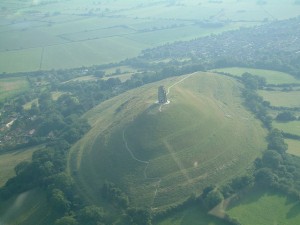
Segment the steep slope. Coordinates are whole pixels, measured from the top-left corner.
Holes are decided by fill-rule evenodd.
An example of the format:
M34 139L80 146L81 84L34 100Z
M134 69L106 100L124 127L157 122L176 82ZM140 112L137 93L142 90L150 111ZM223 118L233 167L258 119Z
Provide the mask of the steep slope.
M115 183L119 187L129 196L132 204L136 206L144 206L159 210L169 205L182 201L193 193L200 193L205 186L212 184L220 184L245 171L266 146L264 139L266 133L259 122L247 111L243 108L240 96L240 84L230 78L210 73L195 73L193 74L169 79L127 92L100 105L85 115L93 127L89 133L73 147L69 159L69 172L74 174L79 188L84 196L92 202L101 204L100 188L105 180ZM157 87L163 85L168 89L170 104L161 107L155 103L157 98Z

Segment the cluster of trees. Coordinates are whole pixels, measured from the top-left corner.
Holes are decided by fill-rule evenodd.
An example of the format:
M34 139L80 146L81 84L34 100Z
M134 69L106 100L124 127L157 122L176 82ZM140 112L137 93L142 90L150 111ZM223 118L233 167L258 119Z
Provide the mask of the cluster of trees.
M273 129L269 134L267 138L268 144L268 149L264 153L262 158L256 159L255 164L256 169L254 173L256 183L261 186L275 189L293 197L294 198L300 200L300 193L299 191L300 185L299 181L300 177L300 159L292 155L286 154L287 145L284 141L284 137L282 133L277 129Z
M241 80L245 87L245 88L242 93L242 95L244 98L244 103L247 108L255 114L257 118L261 120L266 128L271 129L272 125L272 117L270 117L267 113L268 108L271 104L268 102L263 100L263 98L256 93L256 90L261 88L265 86L266 83L264 79L258 76L253 75L248 73L244 73L246 74L243 74Z
M287 122L297 120L297 118L292 112L288 111L285 111L280 113L276 116L276 120L280 122Z
M129 201L128 197L120 188L116 187L116 185L110 182L105 182L103 185L101 190L102 196L104 199L113 204L117 207L119 207L123 209L126 209L129 205Z

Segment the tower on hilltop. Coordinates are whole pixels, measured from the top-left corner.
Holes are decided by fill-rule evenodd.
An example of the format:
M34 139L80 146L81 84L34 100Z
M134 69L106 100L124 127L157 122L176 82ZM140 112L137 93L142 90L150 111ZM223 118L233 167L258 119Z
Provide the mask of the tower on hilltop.
M158 91L158 100L159 104L163 104L167 103L167 96L166 91L164 87L165 86L159 86Z

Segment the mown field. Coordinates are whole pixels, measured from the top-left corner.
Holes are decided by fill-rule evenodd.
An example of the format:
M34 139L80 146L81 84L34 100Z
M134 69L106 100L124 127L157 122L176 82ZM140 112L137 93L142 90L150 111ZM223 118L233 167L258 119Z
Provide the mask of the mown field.
M183 0L177 4L167 1L151 2L144 0L138 2L134 1L110 0L103 2L90 0L84 1L75 0L69 1L1 1L0 6L0 31L1 35L0 50L0 72L14 72L78 67L115 62L138 55L144 49L171 42L191 39L202 36L234 29L244 26L251 26L263 23L268 20L285 19L299 15L299 5L295 5L293 1L282 2L278 1L269 2L262 6L251 0L246 0L237 2L232 0L216 3L209 1L199 2L195 0L191 1ZM208 21L212 24L201 24L204 22Z
M184 210L175 213L162 220L156 222L154 225L206 225L231 225L229 224L224 221L213 216L209 215L201 208L196 206L192 206Z
M300 135L300 121L292 121L284 123L274 121L273 124L274 127L280 129L278 130L282 130L284 132L293 134L298 135Z
M0 78L0 102L8 98L25 91L28 89L29 89L29 84L26 78L27 77L14 77L10 78Z
M261 153L265 146L264 137L266 133L257 120L241 106L241 102L238 83L229 78L207 73L198 73L188 77L181 77L169 79L127 92L100 105L86 114L86 116L93 128L72 148L69 160L69 173L77 171L75 178L82 193L92 202L101 204L101 197L95 197L97 192L105 180L113 182L128 194L133 205L152 207L157 210L181 201L188 197L193 193L200 193L204 187L210 184L220 184L235 176L244 172ZM169 96L171 103L162 107L161 113L155 102L157 97L157 89L158 85L172 86Z
M244 73L248 72L254 75L260 76L265 78L267 83L270 84L290 84L295 83L299 85L300 81L289 74L277 71L270 70L266 70L250 68L235 67L232 67L228 68L224 68L216 69L213 71L229 73L235 76L240 76Z
M241 224L246 225L254 225L252 224L261 225L287 224L290 225L298 225L300 220L300 206L298 202L292 199L288 199L286 196L275 193L257 190L255 190L242 197L239 201L235 202L234 205L227 209L227 212L230 216L239 220Z
M300 107L300 91L290 91L286 92L282 91L268 91L262 90L257 92L261 95L264 99L265 100L270 102L272 106L283 107L292 107L290 108L296 107Z
M13 177L14 175L15 177L15 173L14 169L17 164L23 161L31 161L31 157L33 152L39 148L40 146L39 147L29 148L6 152L0 154L0 166L1 170L0 177L0 187L4 185L8 179Z
M285 143L289 144L288 145L288 150L286 151L290 154L297 156L300 156L300 142L299 140L289 139L285 139Z

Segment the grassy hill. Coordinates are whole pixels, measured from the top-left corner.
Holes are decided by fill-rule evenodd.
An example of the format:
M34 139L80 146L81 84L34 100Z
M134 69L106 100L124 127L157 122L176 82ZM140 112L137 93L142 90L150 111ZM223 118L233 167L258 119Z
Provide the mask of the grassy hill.
M240 97L240 84L230 78L209 73L195 73L195 74L172 78L145 86L125 93L117 97L107 101L90 111L85 116L92 126L90 132L73 147L70 154L68 164L69 172L75 175L75 179L82 194L93 203L101 203L99 191L105 180L113 182L129 195L131 202L136 206L144 206L159 210L185 199L193 193L200 193L205 186L212 184L220 184L245 171L266 146L264 139L266 133L259 122L247 111L243 107ZM163 85L170 90L168 97L171 103L160 108L156 102L158 85Z

